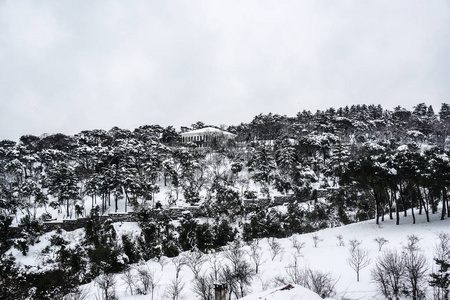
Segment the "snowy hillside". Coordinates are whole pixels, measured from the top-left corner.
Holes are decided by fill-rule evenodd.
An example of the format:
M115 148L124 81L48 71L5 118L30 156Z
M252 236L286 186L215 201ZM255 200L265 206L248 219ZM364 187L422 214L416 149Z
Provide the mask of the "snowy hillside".
M225 283L228 287L227 298L234 299L291 284L304 286L324 298L351 299L395 298L399 295L416 298L429 287L430 274L437 271L434 247L438 241L445 242L445 250L440 255L442 266L450 261L450 233L446 232L449 217L450 157L445 128L450 128L450 106L444 104L438 116L423 103L410 112L398 108L393 111L384 110L381 106L357 106L312 113L302 112L293 117L274 115L258 115L251 123L227 128L237 137L233 142L218 139L210 148L201 143L202 137L197 137L197 143L184 143L174 128L155 125L144 125L132 131L115 127L110 130L87 130L75 135L22 136L19 142L0 140L0 299L83 299L122 299L165 299L212 299L213 282ZM379 264L389 257L398 263L394 282L384 282L388 268ZM412 270L405 267L411 262L419 264L420 281L409 282ZM66 297L80 292L79 287L85 287L77 297ZM403 217L405 211L413 217Z
M258 242L262 255L258 273L252 279L246 294L257 293L270 290L282 286L279 279L283 277L286 282L290 284L289 271L293 268L296 260L299 271L305 268L324 273L329 273L335 281L335 293L332 299L383 299L377 290L377 285L371 280L371 272L378 257L383 253L374 239L382 237L388 241L382 249L396 249L400 252L407 243L407 236L416 235L420 239L419 243L420 251L426 256L428 269L426 281L428 281L428 274L437 269L433 261L434 250L438 240L438 234L443 232L450 233L449 219L439 221L439 214L431 215L431 222L427 224L425 216L416 216L417 224L413 224L410 217L402 218L399 226L395 226L395 220L388 220L377 226L374 220L319 231L315 233L294 236L299 244L304 243L299 252L293 245L293 238L275 239L274 241L279 243L281 250L279 254L272 252L270 245L273 240L263 239ZM146 270L153 275L154 283L154 299L162 299L167 298L176 279L176 266L181 261L179 257L174 259L164 258L159 262L151 260L144 264L132 266L130 275L135 284L133 294L139 284L138 270ZM361 242L360 247L369 250L371 262L368 266L360 271L360 282L356 282L356 273L348 264L350 240L356 240ZM193 290L194 274L191 268L187 265L180 265L179 278L180 295L187 299L199 299ZM28 256L22 256L18 250L12 249L12 253L20 262L38 267L44 267L41 251L49 242L43 237L41 242L31 247ZM212 273L215 265L221 267L231 262L225 257L224 252L205 255L198 261L197 267L202 266L198 271L202 275ZM122 300L141 299L149 299L149 295L130 295L130 285L126 283L126 274L115 274L115 291L118 298ZM127 233L135 234L140 230L136 223L115 223L115 227L120 234ZM93 281L83 287L88 299L96 299L100 294L99 285ZM248 244L241 249L246 261L254 265L251 255L251 248ZM79 231L72 233L68 233L64 236L75 244L80 238ZM263 293L243 299L257 299ZM181 257L188 257L190 252L184 252ZM313 237L317 237L317 247L315 247ZM342 241L346 246L339 245ZM298 297L293 299L307 299Z

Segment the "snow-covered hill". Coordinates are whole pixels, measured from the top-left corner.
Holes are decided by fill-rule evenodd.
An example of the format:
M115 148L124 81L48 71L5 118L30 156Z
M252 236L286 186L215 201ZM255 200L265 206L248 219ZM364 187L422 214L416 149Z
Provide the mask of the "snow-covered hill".
M394 220L387 220L376 225L374 220L323 230L313 233L294 236L299 244L305 243L301 250L297 251L292 242L294 238L274 239L281 246L282 252L274 256L269 245L273 240L264 239L260 240L258 245L262 254L261 264L248 289L246 294L266 295L257 293L266 290L270 290L282 286L279 279L283 278L289 284L288 270L293 267L296 261L299 269L307 268L312 270L331 274L335 281L336 294L333 299L382 299L375 284L371 278L371 272L377 259L382 253L374 239L380 237L385 238L388 242L382 249L396 249L400 251L407 243L407 236L416 235L420 240L419 244L420 250L427 258L428 274L436 270L433 259L435 247L440 233L450 233L450 219L439 220L440 214L431 215L431 222L427 223L424 215L416 215L416 224L412 224L412 218L406 217L401 219L401 224L396 226ZM177 259L162 258L164 262L151 261L132 267L131 274L137 284L137 270L144 267L153 274L155 279L154 299L164 299L167 295L167 288L174 283L176 271L175 264ZM348 264L349 240L356 240L361 242L360 247L367 249L370 253L371 263L360 272L360 282L356 281L356 273ZM28 256L23 256L15 249L10 250L19 262L38 267L44 267L41 251L48 243L47 239L51 232L41 238L41 242L31 247ZM181 267L179 276L180 286L184 286L180 294L185 299L199 299L193 290L194 275L190 268L185 265ZM149 299L148 295L131 295L124 274L115 274L115 291L118 298L122 300L141 299ZM214 262L223 265L229 263L222 252L214 254L203 255L200 274L212 273ZM115 228L121 234L125 233L138 232L140 228L134 223L115 223ZM84 286L84 290L88 295L87 299L95 299L101 294L96 283L92 282ZM82 229L72 233L64 233L65 238L75 243L82 237ZM251 249L250 245L242 245L243 256L250 264L254 265L250 255ZM345 245L339 245L338 235ZM315 248L313 237L316 237L317 245ZM243 299L260 299L251 297Z

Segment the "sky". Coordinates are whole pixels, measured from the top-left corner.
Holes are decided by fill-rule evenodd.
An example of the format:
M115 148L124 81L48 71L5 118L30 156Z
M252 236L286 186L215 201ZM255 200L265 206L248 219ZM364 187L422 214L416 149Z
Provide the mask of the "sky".
M100 129L108 130L114 126L131 130L142 125L156 124L178 128L200 122L216 125L236 125L250 122L257 114L270 112L293 117L304 109L313 111L355 104L380 104L385 108L392 109L399 105L408 109L422 102L432 106L437 113L442 103L450 103L450 2L446 0L425 1L407 0L354 1L296 0L291 1L239 0L213 1L179 0L129 1L52 0L0 0L0 139L18 140L22 135L31 134L36 135L60 133L73 135L83 130Z

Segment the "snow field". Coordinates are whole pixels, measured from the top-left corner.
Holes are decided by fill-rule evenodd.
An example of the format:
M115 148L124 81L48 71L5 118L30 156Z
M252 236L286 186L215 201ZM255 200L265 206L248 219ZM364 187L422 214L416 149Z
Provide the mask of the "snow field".
M402 218L399 226L395 226L395 220L387 220L378 225L372 220L340 227L326 229L313 233L297 235L298 241L305 244L299 255L297 251L293 246L290 238L274 239L283 247L283 252L272 260L268 239L260 240L259 245L263 254L262 263L259 273L254 277L249 290L250 293L259 293L265 290L273 289L275 284L272 280L277 276L286 276L286 268L294 263L296 256L299 268L308 267L313 270L331 273L337 281L335 299L384 299L378 292L375 284L371 279L370 273L374 266L377 258L383 253L378 250L378 244L373 240L378 237L383 237L389 241L382 249L396 249L401 252L403 246L407 244L407 236L414 234L419 237L421 250L426 257L430 273L436 269L433 261L434 249L438 240L437 235L443 232L450 233L449 226L450 219L439 220L440 214L430 215L431 222L427 223L424 215L416 215L416 224L412 224L411 217ZM175 277L175 267L172 262L173 258L164 258L166 264L162 266L156 261L151 260L140 265L136 265L131 272L137 273L136 268L143 266L154 272L158 282L154 292L154 299L164 299L167 287ZM370 252L371 264L360 271L360 282L356 282L356 272L346 263L349 256L349 241L354 239L362 242L360 247L366 248ZM13 249L13 254L21 263L39 266L39 251L48 244L44 235L39 243L31 247L28 256L22 256L17 250ZM199 299L192 290L193 273L188 266L183 266L180 273L180 277L184 287L181 293L184 299ZM116 294L120 300L142 299L150 299L148 295L131 295L123 278L123 274L116 274ZM140 230L136 223L114 223L115 227L119 234L131 233L133 235L139 234ZM95 283L91 282L83 287L89 294L88 299L96 299L100 293ZM202 266L201 274L212 272L211 262L214 258L214 254L205 254L206 259ZM82 229L71 233L64 233L65 238L71 239L72 243L76 243L82 236ZM222 252L218 252L216 259L223 263L229 263ZM301 298L304 292L302 289L295 289L301 294L287 299L314 299L312 298ZM337 235L342 235L345 246L338 246ZM314 248L313 235L317 235L321 240ZM253 262L247 253L245 257L253 266ZM250 252L250 246L244 245L243 250ZM249 295L246 300L260 299Z

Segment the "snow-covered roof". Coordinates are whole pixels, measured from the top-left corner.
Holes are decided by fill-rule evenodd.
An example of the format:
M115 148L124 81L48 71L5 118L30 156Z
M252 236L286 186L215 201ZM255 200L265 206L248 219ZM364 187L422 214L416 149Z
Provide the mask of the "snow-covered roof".
M322 300L322 298L317 294L308 289L305 288L299 285L294 284L290 284L286 286L268 290L254 294L248 295L239 300L258 300L265 299L263 300L276 299L302 300Z
M217 128L211 127L206 127L204 128L203 128L187 132L181 133L181 136L188 136L207 135L213 135L217 134L231 136L236 136L236 135L231 133Z

